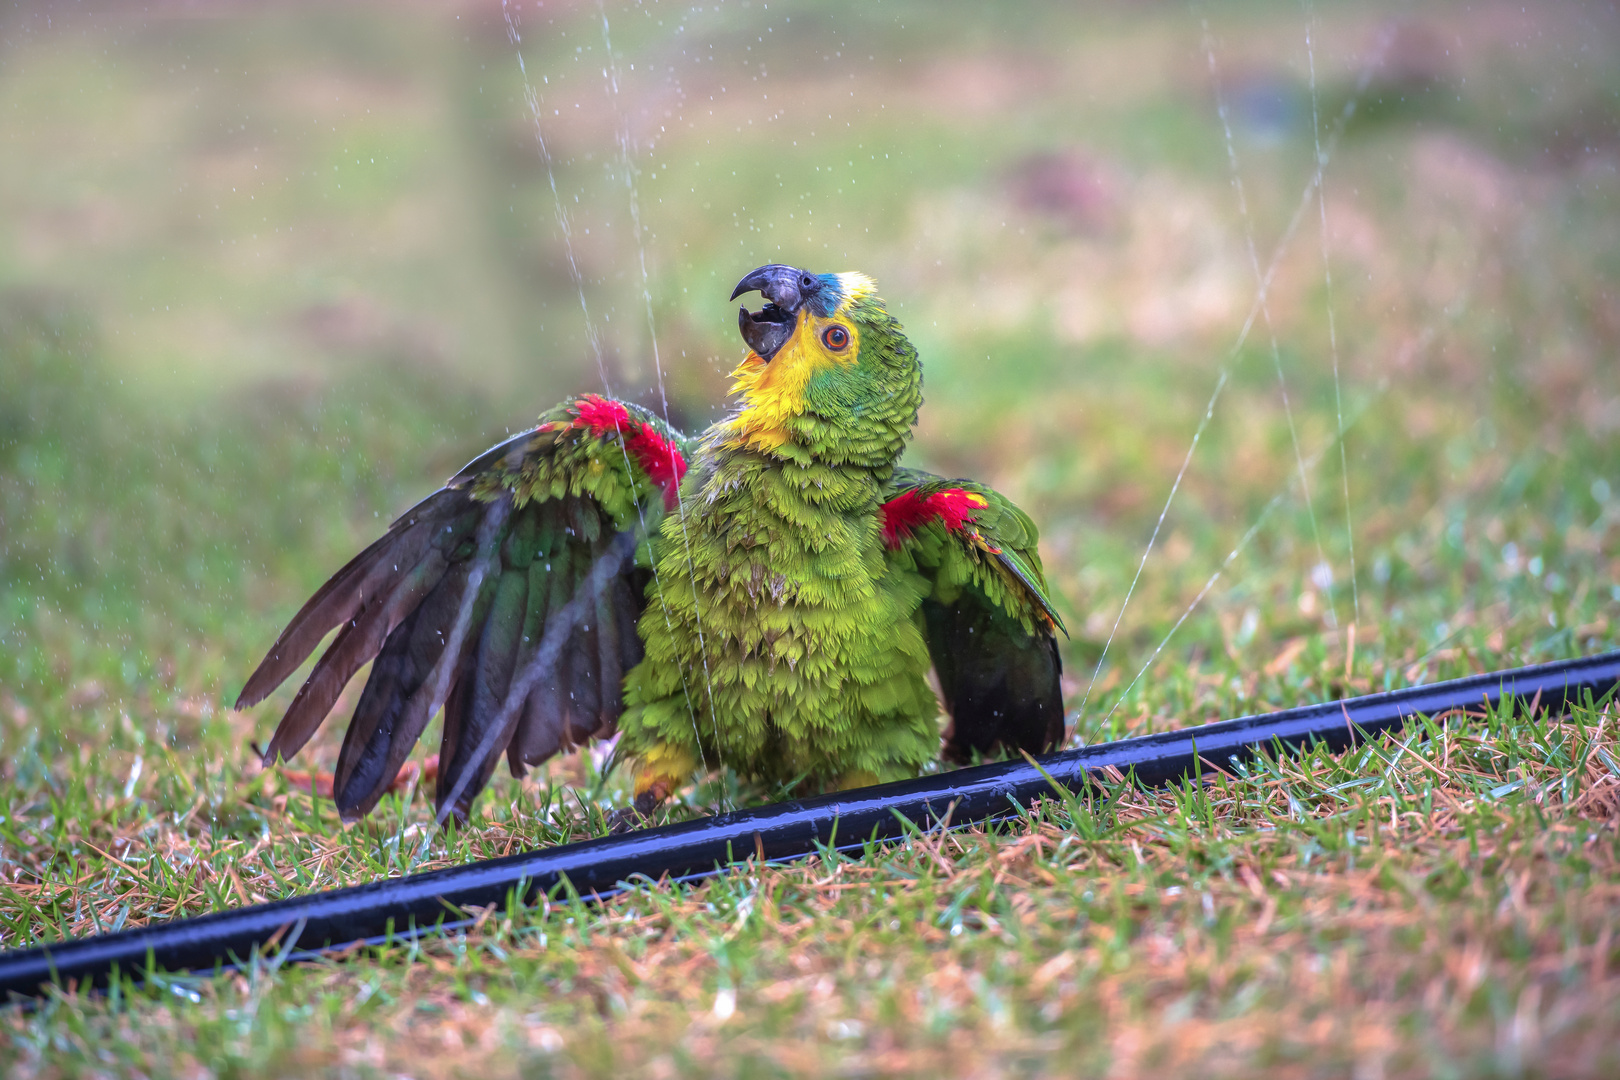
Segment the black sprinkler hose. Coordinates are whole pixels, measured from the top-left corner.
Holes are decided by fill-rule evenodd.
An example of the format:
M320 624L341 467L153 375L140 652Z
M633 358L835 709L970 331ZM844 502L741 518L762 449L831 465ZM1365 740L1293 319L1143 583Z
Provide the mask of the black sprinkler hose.
M0 1001L41 994L48 985L105 986L115 972L141 980L148 971L210 971L238 965L275 943L279 960L314 958L324 949L397 940L468 924L467 907L507 904L512 896L528 900L566 883L581 896L609 896L633 880L696 880L722 873L728 865L757 855L774 862L802 858L822 849L902 838L909 830L1006 819L1053 790L1053 783L1080 792L1090 771L1116 769L1147 785L1163 785L1194 774L1196 769L1251 757L1278 744L1296 748L1319 742L1336 751L1403 725L1408 717L1496 707L1504 698L1556 712L1573 703L1604 698L1620 681L1620 651L1121 740L1043 756L1037 762L1011 761L751 809L404 877L0 954Z

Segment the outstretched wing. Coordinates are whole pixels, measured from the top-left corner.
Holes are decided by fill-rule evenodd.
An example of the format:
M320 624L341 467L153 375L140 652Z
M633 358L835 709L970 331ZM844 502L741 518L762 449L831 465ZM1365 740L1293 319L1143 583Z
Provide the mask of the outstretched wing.
M301 688L264 751L266 764L293 756L317 730L354 674L369 661L372 671L348 725L334 777L334 798L345 820L361 817L375 807L434 713L445 707L436 802L462 817L505 751L515 776L565 747L611 732L621 710L622 676L643 654L635 628L650 571L643 539L673 501L686 466L683 437L639 407L587 394L550 410L538 426L486 451L433 494L396 520L384 535L335 574L295 616L247 682L236 707L258 704L298 668L335 626L341 628Z
M1037 529L1025 514L996 492L972 481L948 480L915 470L898 469L882 511L883 540L892 560L914 569L930 582L931 590L921 606L929 649L952 722L945 744L945 756L959 761L1000 748L1038 753L1054 748L1062 739L1064 727L1055 632L1065 629L1048 597L1037 549Z

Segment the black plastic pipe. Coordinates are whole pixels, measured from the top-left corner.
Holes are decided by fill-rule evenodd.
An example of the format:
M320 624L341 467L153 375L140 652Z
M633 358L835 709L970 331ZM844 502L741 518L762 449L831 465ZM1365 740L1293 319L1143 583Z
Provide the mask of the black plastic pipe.
M104 986L115 971L140 979L149 970L172 972L235 966L275 941L286 959L311 958L328 948L403 939L467 923L467 906L505 905L513 895L529 900L566 882L581 896L607 896L622 890L630 879L696 880L723 872L729 864L758 855L775 862L805 857L824 847L846 847L902 837L911 829L1006 819L1052 791L1054 782L1076 792L1085 786L1088 773L1112 767L1146 785L1161 785L1194 774L1197 760L1224 767L1278 745L1297 748L1317 741L1336 751L1404 724L1409 717L1494 707L1506 697L1554 711L1585 696L1600 700L1620 683L1620 651L1176 730L1047 755L1030 762L1005 762L725 814L405 877L0 954L0 998L37 995L50 983Z

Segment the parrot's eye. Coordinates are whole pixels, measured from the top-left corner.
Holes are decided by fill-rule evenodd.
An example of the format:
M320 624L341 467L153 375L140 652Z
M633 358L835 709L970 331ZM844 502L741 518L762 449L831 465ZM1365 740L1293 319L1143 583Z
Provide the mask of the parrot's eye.
M825 330L822 335L823 342L829 349L837 351L846 348L849 342L849 335L847 330L841 326L834 325Z

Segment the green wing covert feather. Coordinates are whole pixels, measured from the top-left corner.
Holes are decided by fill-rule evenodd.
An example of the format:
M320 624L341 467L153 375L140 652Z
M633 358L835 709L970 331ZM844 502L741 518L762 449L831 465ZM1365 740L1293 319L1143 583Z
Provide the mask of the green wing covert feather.
M882 510L881 526L891 562L924 576L931 589L918 610L952 724L945 745L946 756L959 761L1000 749L1044 753L1062 740L1063 728L1059 658L1054 634L1064 627L1049 599L1037 548L1038 534L1030 518L994 490L970 480L948 480L915 470L898 468Z
M969 580L1035 634L1041 626L1066 633L1066 628L1050 600L1038 551L1038 532L1030 517L995 490L971 480L942 478L916 469L898 468L892 483L892 493L884 505L882 523L886 547L912 549L945 576L936 578L936 590L952 590Z
M265 749L266 763L295 754L317 730L354 674L369 661L372 671L347 729L334 778L334 796L345 819L361 817L376 804L440 704L445 706L438 789L440 807L456 791L454 811L462 815L505 751L515 775L563 748L610 732L622 708L622 676L643 654L635 629L649 573L643 540L665 513L686 466L683 437L640 407L588 394L551 409L539 425L486 451L432 495L394 521L387 533L334 575L294 617L243 689L237 708L261 702L303 663L333 627L342 627L310 674ZM546 639L568 642L567 654L543 657L545 671L533 670Z

